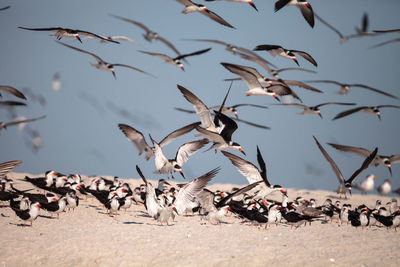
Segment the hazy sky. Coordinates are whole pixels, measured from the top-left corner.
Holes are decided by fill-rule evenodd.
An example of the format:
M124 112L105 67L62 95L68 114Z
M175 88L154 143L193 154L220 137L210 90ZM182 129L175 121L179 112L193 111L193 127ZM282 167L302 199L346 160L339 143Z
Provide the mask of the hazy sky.
M139 164L146 176L157 179L165 176L150 175L155 169L154 160L145 161L117 127L117 123L126 123L143 132L147 140L149 132L157 142L173 130L198 120L198 116L177 112L174 107L193 109L183 97L175 85L180 84L193 92L209 106L221 103L229 84L222 79L236 77L219 64L223 62L252 66L265 73L260 67L228 52L221 46L183 40L187 38L217 39L251 49L260 44L278 44L290 49L302 50L311 54L319 64L317 68L300 57L299 62L302 67L315 70L317 74L293 71L280 74L282 78L295 80L328 79L351 83L360 83L375 87L400 97L398 81L399 73L399 42L371 49L374 44L399 37L397 33L354 39L341 44L337 35L317 20L312 30L296 7L285 7L275 14L273 1L254 0L259 12L245 4L220 1L206 3L207 7L226 19L236 30L222 26L200 14L181 14L183 6L172 0L100 1L2 1L2 6L11 5L10 9L0 12L1 59L0 84L29 89L47 99L45 107L29 99L27 107L15 108L16 114L28 117L46 115L47 119L29 124L32 129L39 131L44 146L35 153L28 146L28 134L12 127L0 133L0 162L19 159L24 163L15 170L21 172L42 173L50 169L66 173L113 175L124 177L138 177L134 165ZM246 159L256 164L256 144L261 148L271 183L290 187L334 190L338 182L327 161L323 158L312 137L316 136L341 169L345 177L349 177L361 164L364 159L356 155L339 152L328 146L327 141L373 149L378 145L380 154L388 155L400 153L400 109L383 109L381 122L376 116L360 113L335 121L331 120L337 113L349 107L329 106L322 108L323 120L316 115L297 115L302 110L271 105L268 110L243 107L239 114L240 118L272 127L267 131L240 124L232 139L241 144L247 154ZM354 33L354 26L360 26L362 14L368 12L371 30L400 28L400 1L341 1L311 1L314 11L346 35ZM133 39L138 43L104 44L94 39L84 39L82 44L74 39L61 39L66 43L95 53L107 61L132 65L158 76L153 78L128 69L116 68L117 80L108 72L98 70L89 65L93 58L58 44L50 33L21 30L17 26L32 27L62 27L85 30L106 36L124 35ZM360 105L400 104L400 101L363 89L355 88L347 95L337 95L338 86L325 84L312 84L324 92L320 94L292 87L308 106L330 101L354 102ZM142 50L175 55L172 51L158 41L148 42L143 39L141 29L107 15L114 14L140 21L170 41L184 54L212 46L212 51L189 59L184 71L137 51ZM246 183L245 179L221 153L200 152L194 155L183 168L186 177L191 180L218 166L222 166L222 170L212 181L222 183ZM245 96L246 85L242 81L234 82L227 105L242 103L269 104L277 102L268 96ZM378 184L390 177L394 188L400 187L400 164L393 164L393 178L384 166L371 167L360 175L356 182L372 172L379 177ZM167 157L173 158L180 144L196 139L193 132L169 144L164 150ZM258 54L281 68L296 66L294 62L262 52ZM54 73L59 73L62 84L61 90L54 91L51 84ZM10 113L4 108L0 109L0 121L10 121ZM117 113L121 109L130 112L130 117L122 117ZM310 173L306 170L311 166L318 175ZM3 93L3 99L15 99Z

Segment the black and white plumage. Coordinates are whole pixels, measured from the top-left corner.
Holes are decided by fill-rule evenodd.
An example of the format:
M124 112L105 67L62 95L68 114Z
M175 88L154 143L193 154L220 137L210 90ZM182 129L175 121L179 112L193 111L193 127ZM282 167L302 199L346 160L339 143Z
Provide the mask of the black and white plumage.
M186 7L182 10L183 15L184 14L192 13L194 12L198 12L219 23L220 24L230 28L234 28L234 27L221 17L215 13L204 6L205 5L195 3L190 0L175 0Z
M380 109L383 108L393 108L400 109L400 106L396 105L380 105L376 106L362 106L347 110L341 112L336 115L333 119L334 120L345 117L357 112L361 111L368 114L374 114L379 118L377 119L381 120L381 113Z
M14 205L10 205L11 207L18 217L24 221L26 221L30 222L31 227L32 226L32 222L38 217L41 205L40 203L36 202L34 203L32 203L30 208L26 210L22 210L13 206Z
M373 152L368 154L361 167L354 172L347 180L345 180L340 170L336 164L326 151L321 145L315 137L313 136L314 139L318 147L325 158L330 164L334 172L337 177L339 184L339 186L336 191L339 194L344 194L346 198L346 196L347 190L351 194L352 183L356 177L372 163L377 154L378 148L376 148Z
M391 164L398 163L400 163L400 154L396 155L387 156L383 155L376 155L376 156L372 163L375 167L381 164L387 167L391 175L392 175L391 166ZM345 152L350 152L354 153L363 157L367 157L371 152L371 151L365 148L345 145L336 144L332 143L327 143L331 146L338 150Z
M292 59L298 66L299 64L297 60L296 55L298 55L302 57L317 67L318 65L314 58L309 54L303 51L297 50L291 50L281 47L283 46L278 45L262 44L264 45L259 45L252 50L259 51L265 50L268 52L273 56L274 56L278 55L282 57Z
M291 103L280 104L276 104L274 105L287 106L301 108L304 110L298 114L304 115L305 114L316 114L320 116L322 120L322 116L320 111L320 107L328 105L355 105L355 103L351 103L333 102L325 102L327 103L323 103L313 106L309 106L301 104Z
M0 132L3 129L7 129L7 127L16 125L21 124L33 122L39 120L46 118L46 116L45 115L40 117L28 119L20 119L4 123L5 122L0 122Z
M196 130L202 135L214 144L208 149L215 149L215 153L218 150L232 149L236 149L245 154L241 146L237 143L232 141L232 135L238 127L235 121L223 114L215 110L216 115L216 119L223 125L222 131L218 133L208 130L199 126L196 126Z
M303 82L314 83L327 83L336 85L340 86L340 90L335 93L340 94L345 94L349 93L351 87L356 87L369 90L375 92L379 94L385 95L392 98L398 99L398 97L383 91L366 85L360 84L352 84L344 83L336 81L330 80L309 80Z
M134 70L150 76L155 77L154 76L138 68L129 65L117 63L110 63L105 61L95 54L82 49L57 41L60 44L75 50L79 52L87 54L93 57L97 62L97 64L91 63L90 64L94 67L100 70L103 70L108 71L112 73L116 80L116 76L115 72L114 67L122 67Z
M150 147L147 143L142 133L130 126L125 124L118 124L119 129L124 133L128 140L132 142L135 146L140 156L144 152L146 152L145 158L148 160L154 155L154 147ZM171 142L175 139L193 130L196 126L200 125L200 122L196 122L191 124L190 124L176 130L167 135L163 140L158 143L161 148Z
M144 51L139 50L139 52L152 56L160 58L164 60L164 62L178 67L179 68L183 71L184 71L184 67L181 61L179 60L184 59L187 57L198 55L208 52L212 48L208 48L206 49L201 50L186 54L182 54L175 57L174 58L164 54L152 52Z
M263 181L265 186L260 186L260 192L257 194L263 197L268 195L275 191L279 191L283 192L282 186L278 185L271 185L267 177L267 171L265 161L264 161L258 146L257 147L257 159L260 169L257 168L254 164L226 151L222 151L223 155L227 157L236 168L247 180L251 184L259 181Z
M209 140L201 140L189 142L182 145L179 148L174 159L169 159L164 155L160 145L150 137L154 147L155 164L157 169L154 173L163 174L167 174L168 178L170 173L174 179L173 172L178 172L184 177L183 170L182 172L182 167L190 157L207 144Z
M26 98L24 94L17 89L13 87L5 85L0 85L0 91L3 91L13 95L19 98L26 100ZM0 96L1 98L1 93Z
M275 4L275 12L279 11L279 10L285 6L298 6L304 18L313 29L315 23L314 18L314 13L312 8L310 4L305 0L278 0Z
M74 38L78 39L82 44L82 42L80 36L89 36L91 37L100 39L119 44L119 42L114 40L110 40L105 37L86 31L75 29L77 30L73 29L58 27L38 28L17 27L24 30L39 31L51 31L55 33L49 35L54 36L56 36L57 40L61 40L63 37Z

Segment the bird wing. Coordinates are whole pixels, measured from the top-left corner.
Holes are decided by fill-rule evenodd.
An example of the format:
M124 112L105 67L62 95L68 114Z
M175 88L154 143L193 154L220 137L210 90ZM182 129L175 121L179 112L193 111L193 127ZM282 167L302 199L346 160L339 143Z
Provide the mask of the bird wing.
M180 55L174 58L177 59L179 59L177 60L181 59L191 56L198 55L208 52L210 49L211 51L211 48L207 48L207 49L200 50L187 54Z
M228 44L222 41L210 39L185 39L188 40L195 41L206 42L218 44L225 46L229 45Z
M199 98L187 89L180 85L176 85L181 92L187 101L191 103L196 111L196 113L200 118L202 124L205 128L209 128L210 127L215 126L209 109L208 108Z
M252 183L241 188L229 194L225 197L223 198L215 205L217 209L218 208L222 207L233 197L242 194L250 190L259 185L262 181L258 181L253 183Z
M9 126L18 124L22 123L26 123L31 122L45 118L46 117L45 115L37 118L27 119L23 120L13 121L6 123L6 127Z
M173 44L164 38L158 35L158 37L156 39L160 40L162 42L175 52L178 56L179 55L181 54Z
M330 164L332 168L335 173L340 184L343 184L344 182L344 178L340 170L336 164L326 151L321 145L315 137L314 135L313 137L317 145L325 158Z
M215 211L216 209L215 205L214 204L214 193L204 188L202 191L197 194L197 198L199 201L201 206L204 210L206 213L211 211Z
M15 96L22 99L26 100L26 98L24 94L15 88L10 86L0 86L0 90L7 92L14 95Z
M358 147L349 146L345 145L334 144L332 143L327 143L331 146L338 150L346 152L351 152L359 155L364 157L368 157L371 153L372 152L364 148Z
M235 28L235 27L230 24L225 20L214 12L208 9L204 10L206 11L199 12L202 14L219 23L230 28L236 29Z
M301 12L304 18L313 29L315 23L314 18L314 13L312 8L310 4L307 5L309 6L302 6L304 5L299 6Z
M371 46L371 48L374 48L386 45L387 44L389 44L395 42L400 42L400 38L395 38L397 39L394 39L387 41L379 43L375 45Z
M305 105L301 104L293 103L285 103L281 104L272 104L275 105L284 106L288 106L295 107L303 109L309 109L309 107Z
M345 38L342 33L327 22L314 12L314 16L329 28L338 34L341 39L342 40L346 39Z
M146 51L138 50L139 52L153 56L158 57L166 61L173 61L173 59L169 56L164 54L151 52Z
M351 109L343 111L337 114L332 120L334 120L350 115L354 113L362 110L368 108L367 106L360 106L362 107L358 107Z
M0 8L0 11L2 11L10 8L12 6L5 6L7 7Z
M100 62L104 62L101 58L93 53L87 51L64 43L57 41L56 42L58 43L65 46L75 50L89 55L95 58L96 60L96 61Z
M295 50L290 50L291 52L296 54L302 57L307 60L315 66L317 67L318 65L317 63L311 55L303 51Z
M247 70L242 68L242 66L229 63L222 62L221 65L222 65L231 72L240 76L244 82L245 82L249 89L258 88L262 87L261 86L256 76L251 72Z
M137 21L130 19L115 15L109 14L111 16L133 24L139 27L145 31L147 32L151 32L151 31L148 27L141 23Z
M266 166L261 153L258 146L257 147L257 160L259 165L261 169L261 170L260 174L264 181L267 186L269 187L271 186L269 181L268 180L267 175L267 171Z
M159 143L161 147L163 147L171 142L175 139L193 130L196 126L200 125L200 122L197 122L190 124L176 130L172 132L168 135Z
M132 142L134 144L140 155L145 151L147 150L151 150L151 148L147 143L142 133L139 131L128 125L124 124L118 124L119 129L124 133L128 140Z
M189 204L194 200L198 193L200 193L210 180L219 172L220 168L219 166L200 177L195 179L188 183L183 186L179 191L176 197L174 204L178 211L184 211Z
M92 37L96 38L110 42L116 43L119 44L119 42L106 37L101 36L91 32L80 30L76 30L78 34L79 34Z
M0 178L5 177L6 174L10 172L15 168L23 162L19 160L15 160L13 161L9 161L1 163L0 164Z
M275 12L279 11L282 8L288 4L291 0L278 0L275 4Z
M235 105L230 106L234 108L235 108L243 106L248 106L260 108L264 109L268 109L268 108L267 106L252 104L237 104Z
M392 164L397 163L399 163L400 161L400 154L396 155L394 155L390 156L390 161Z
M155 76L140 69L132 66L123 64L116 63L111 65L116 66L118 66L127 68L143 73L153 77L155 77Z
M64 30L66 29L60 27L56 27L40 28L32 28L22 27L18 27L18 28L26 30L39 31L53 31Z
M205 129L199 126L195 126L196 130L198 131L204 136L212 142L215 143L225 143L225 141L223 137L219 134Z
M250 162L245 160L240 157L233 154L225 151L221 151L223 155L227 157L240 173L247 179L250 184L260 181L264 180L262 177L260 172L256 166Z
M367 169L369 165L375 158L377 154L378 148L374 148L376 149L371 153L370 154L364 161L361 167L353 173L353 174L349 179L345 181L345 183L349 183L351 184L354 180L363 170Z
M299 87L310 90L315 92L322 93L323 93L322 91L318 89L308 85L302 82L293 80L284 80L284 83L288 85L298 86Z
M267 130L271 129L270 127L263 125L258 124L244 120L232 117L230 118L236 121L244 123L249 125L252 126L263 129L267 129Z
M186 143L180 146L176 154L175 160L180 167L182 167L191 156L206 145L208 142L208 140L202 140L194 141Z
M393 98L398 99L398 97L383 91L366 85L360 84L351 84L348 86L357 87L358 87L370 90L380 94L382 94Z
M154 147L155 167L156 165L157 170L160 170L168 161L168 160L165 155L164 155L160 145L152 139L151 135L150 138Z
M314 106L317 108L327 105L356 105L356 103L351 103L335 102L325 102L327 103L322 103L318 105Z
M235 121L227 116L220 112L215 110L216 118L218 120L224 124L224 126L220 134L224 139L226 142L231 141L231 137L233 133L237 130L238 127Z
M1 105L10 106L26 106L26 103L21 102L17 101L0 101L0 107Z

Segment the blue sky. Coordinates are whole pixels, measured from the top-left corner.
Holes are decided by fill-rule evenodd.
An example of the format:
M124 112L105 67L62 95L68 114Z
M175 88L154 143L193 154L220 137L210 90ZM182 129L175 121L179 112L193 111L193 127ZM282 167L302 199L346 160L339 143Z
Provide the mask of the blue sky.
M354 39L340 45L338 36L317 20L314 29L310 28L296 7L286 7L275 14L273 1L254 0L259 12L245 4L221 1L206 3L207 7L226 19L236 30L226 28L199 14L181 14L183 6L175 1L158 0L138 1L3 1L3 5L11 5L11 9L0 12L0 30L2 34L0 57L2 64L0 75L1 84L13 86L20 89L26 87L46 98L47 104L43 107L36 102L28 101L28 107L16 108L17 114L32 117L46 115L47 119L32 123L30 127L39 131L44 145L36 154L26 144L27 134L12 127L0 133L0 162L20 159L24 163L15 170L21 172L42 173L49 169L67 173L114 175L122 177L137 177L134 165L139 164L148 177L155 169L154 160L145 161L117 127L117 123L126 123L159 141L171 131L198 120L197 116L176 112L173 107L192 108L177 89L176 84L180 84L192 91L209 106L221 103L229 84L222 79L236 77L218 63L223 62L253 66L263 73L261 68L226 51L220 46L182 40L188 38L217 39L251 49L260 44L278 44L290 49L302 50L311 54L318 63L317 69L304 59L298 60L302 67L315 70L317 74L298 72L283 72L281 78L297 80L328 79L351 83L360 83L375 87L400 97L398 82L399 64L398 43L370 50L371 45L399 37L395 34ZM290 187L331 190L337 187L336 177L313 141L312 135L316 136L337 163L345 177L349 177L361 164L363 159L356 155L337 152L325 143L332 142L369 148L379 147L379 154L400 154L400 137L399 110L387 109L382 111L382 121L371 115L360 113L335 121L330 120L338 113L348 107L330 106L322 108L323 121L317 115L302 116L296 114L300 109L271 106L268 110L245 108L240 110L240 118L267 125L273 129L267 131L240 124L232 139L241 144L247 154L246 159L256 164L256 144L260 147L266 163L271 183ZM360 25L363 13L368 12L371 30L399 28L400 20L398 13L400 6L399 1L386 1L382 4L370 0L366 1L310 1L314 11L346 35L354 33L354 27ZM94 39L85 39L82 44L76 40L63 38L63 42L93 52L107 61L135 66L155 75L157 79L126 69L116 68L117 81L110 73L94 69L88 62L95 62L91 57L57 44L49 33L20 30L17 26L32 27L62 27L86 30L105 36L126 35L138 43L103 44ZM160 42L147 43L141 36L142 30L130 24L111 17L109 13L140 21L170 41L183 53L211 47L211 51L203 55L189 58L184 72L155 58L142 54L137 50L174 54ZM330 101L354 102L360 105L400 104L399 101L355 87L348 95L335 95L336 86L325 84L313 84L325 93L319 94L293 87L305 104L312 105ZM221 183L247 183L222 153L198 152L182 167L186 177L192 179L217 166L222 166L222 170L213 181ZM276 102L271 98L264 96L245 96L246 85L240 81L234 83L227 104L247 103L268 104ZM390 177L394 188L399 187L400 164L393 164L393 178L383 166L371 167L360 175L357 182L371 172L380 177L377 184ZM193 132L167 146L164 152L171 159L181 143L195 139ZM258 54L281 68L296 66L290 60L271 56L264 51ZM54 92L51 87L52 77L57 71L60 75L63 89ZM127 110L135 116L133 121L114 113L116 107ZM308 164L323 172L318 176L309 175L305 169ZM8 111L2 107L0 111L0 121L10 120ZM151 175L155 180L163 176Z

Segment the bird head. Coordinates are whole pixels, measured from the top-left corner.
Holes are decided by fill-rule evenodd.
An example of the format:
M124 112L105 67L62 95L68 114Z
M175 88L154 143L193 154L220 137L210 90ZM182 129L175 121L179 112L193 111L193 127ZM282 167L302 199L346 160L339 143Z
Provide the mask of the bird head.
M75 38L78 39L82 44L82 42L80 38L79 34L75 34Z

